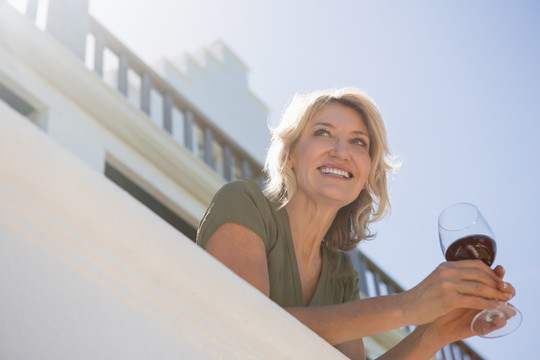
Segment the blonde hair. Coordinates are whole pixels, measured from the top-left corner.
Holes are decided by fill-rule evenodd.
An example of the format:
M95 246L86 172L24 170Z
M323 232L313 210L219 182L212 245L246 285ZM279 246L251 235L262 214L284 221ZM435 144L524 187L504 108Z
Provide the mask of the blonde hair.
M279 125L272 130L272 140L268 150L265 165L265 169L268 179L265 189L265 193L268 198L285 206L295 194L297 185L294 172L286 165L291 149L310 120L318 110L331 103L337 103L356 110L367 125L370 141L370 147L369 152L372 164L372 169L368 177L366 185L356 200L340 209L326 235L325 240L329 247L346 251L352 250L361 240L373 238L374 234L369 231L368 225L381 219L386 214L390 207L390 199L387 187L387 173L396 167L392 164L386 140L386 132L383 120L374 102L367 94L356 88L344 88L318 91L306 94L296 95L285 110Z

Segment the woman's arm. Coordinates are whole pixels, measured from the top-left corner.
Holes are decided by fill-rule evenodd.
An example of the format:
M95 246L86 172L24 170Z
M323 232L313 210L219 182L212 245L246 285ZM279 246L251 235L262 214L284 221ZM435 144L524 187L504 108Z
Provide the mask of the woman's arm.
M430 359L441 349L447 345L453 342L471 337L473 334L470 328L470 323L479 310L467 309L457 309L437 319L431 323L418 326L415 330L394 347L376 360L407 360Z
M329 342L335 344L405 326L426 324L434 321L442 316L463 308L480 310L506 302L514 294L512 286L505 287L501 277L480 261L443 262L429 276L413 289L399 294L369 298L350 302L344 304L321 307L304 307L286 308L290 313Z
M451 263L443 263L421 283L409 291L399 294L364 299L337 305L318 307L294 307L285 309L332 345L341 344L375 334L404 326L426 324L440 318L460 308L483 309L509 299L502 290L504 284L497 274L480 261L460 261ZM265 247L261 238L252 231L240 225L232 223L225 223L214 232L206 244L206 250L237 274L264 294L269 297L269 282ZM425 343L419 341L426 338L421 327L399 347L403 349Z
M286 308L290 313L333 345L339 344L358 339L365 336L403 326L407 324L403 316L401 295L393 295L377 298L366 299L345 304L321 307L298 307ZM252 231L240 225L233 223L225 223L219 227L208 240L205 249L234 272L269 297L269 281L266 254L264 244L260 237Z
M204 249L242 278L268 297L270 292L269 285L269 279L265 247L264 243L260 237L253 231L243 226L233 223L225 223L216 229L207 242Z

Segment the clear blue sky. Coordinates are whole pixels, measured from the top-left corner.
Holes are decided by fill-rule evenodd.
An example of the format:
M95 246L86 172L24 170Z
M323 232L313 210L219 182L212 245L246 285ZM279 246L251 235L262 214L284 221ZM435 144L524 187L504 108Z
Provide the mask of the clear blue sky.
M184 0L90 0L91 13L147 62L204 47L221 38L250 68L249 86L272 110L270 121L275 124L283 107L294 93L328 87L355 86L365 89L376 100L386 121L392 151L399 156L403 164L392 183L393 209L391 215L377 226L379 238L360 247L404 287L414 286L444 259L438 244L436 220L439 212L450 203L464 201L477 203L497 235L499 252L495 261L507 267L507 278L517 288L518 294L513 303L524 312L524 324L515 334L496 340L474 339L467 341L487 359L524 359L537 352L536 343L540 328L540 266L539 262L540 240L537 231L539 208L540 146L537 138L540 134L540 3L533 0L500 1L488 0L417 1L351 0L322 1Z

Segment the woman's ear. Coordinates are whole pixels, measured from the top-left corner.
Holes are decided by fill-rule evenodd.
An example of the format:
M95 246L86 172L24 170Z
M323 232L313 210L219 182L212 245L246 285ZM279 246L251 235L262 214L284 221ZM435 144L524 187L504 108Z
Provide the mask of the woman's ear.
M286 165L287 167L293 170L294 168L294 160L292 155L290 151L287 158Z

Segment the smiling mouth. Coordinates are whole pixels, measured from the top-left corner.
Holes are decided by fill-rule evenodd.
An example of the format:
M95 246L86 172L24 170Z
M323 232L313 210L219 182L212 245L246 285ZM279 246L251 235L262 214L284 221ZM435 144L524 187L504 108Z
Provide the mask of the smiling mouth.
M351 174L346 171L338 169L325 167L320 167L319 170L324 174L329 174L341 177L346 179L350 179L352 176L352 174Z

